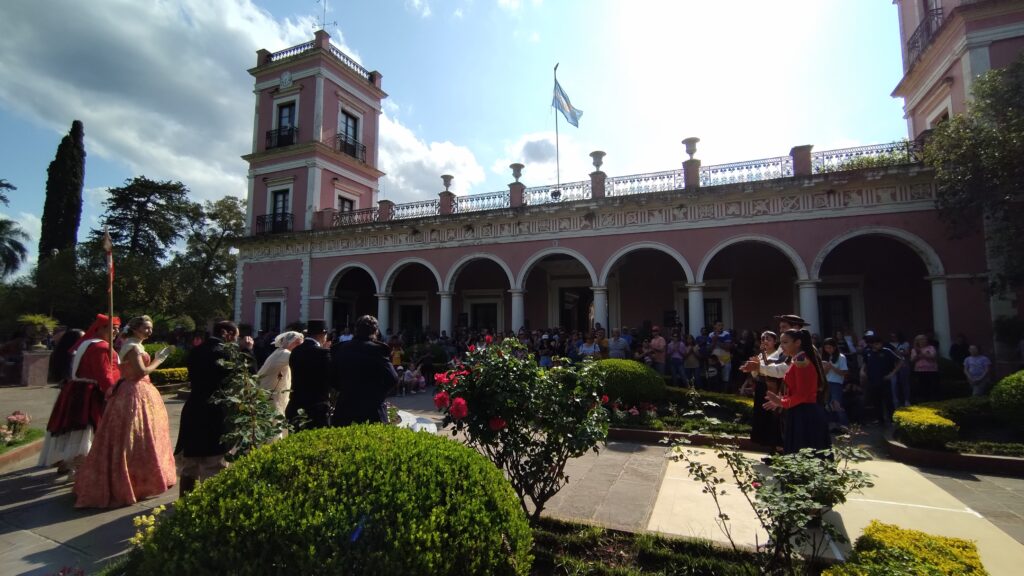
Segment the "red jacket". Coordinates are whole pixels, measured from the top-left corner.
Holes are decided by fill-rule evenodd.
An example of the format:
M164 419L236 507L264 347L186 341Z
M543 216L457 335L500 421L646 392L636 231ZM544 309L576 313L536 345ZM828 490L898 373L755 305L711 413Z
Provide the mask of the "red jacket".
M815 403L817 399L817 393L819 382L817 371L811 361L803 352L794 357L784 378L787 389L787 394L781 398L781 403L784 408L789 408L806 403Z

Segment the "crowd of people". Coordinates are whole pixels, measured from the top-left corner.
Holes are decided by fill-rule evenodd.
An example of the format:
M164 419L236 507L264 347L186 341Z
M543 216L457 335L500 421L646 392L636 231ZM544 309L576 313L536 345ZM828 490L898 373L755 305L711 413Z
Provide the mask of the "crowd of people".
M52 368L64 382L50 418L39 464L56 467L75 482L76 507L119 507L165 492L179 480L182 495L226 467L229 448L222 440L228 426L223 406L211 400L228 385L227 346L234 341L250 361L252 374L270 395L274 410L298 429L388 421L385 397L428 392L436 373L463 359L468 351L505 339L517 339L541 367L593 358L631 359L646 364L672 384L720 392L737 392L755 397L751 440L784 453L830 446L830 431L841 430L852 422L875 420L888 424L896 407L938 398L940 382L937 344L929 334L918 334L911 342L894 333L886 340L869 330L856 339L842 331L822 340L798 315L777 316L779 332L742 330L736 338L720 321L696 335L686 334L680 325L606 330L598 323L589 331L548 328L505 333L459 328L454 333L380 334L376 319L365 315L338 333L318 319L282 332L243 336L231 321L216 322L210 335L192 340L187 359L191 392L183 407L177 444L171 447L166 408L148 375L165 361L172 348L165 347L151 357L142 344L152 335L153 321L145 315L131 319L121 332L119 319L98 315L89 330L68 330L55 345ZM959 336L949 353L961 366L975 394L985 394L991 381L991 362Z
M131 319L122 332L120 320L99 314L89 330L68 330L59 338L53 353L53 365L63 384L50 416L39 465L57 468L59 476L74 482L75 507L106 508L125 506L165 492L179 482L181 496L228 466L224 435L229 426L223 405L212 400L231 385L228 344L235 342L261 386L269 391L274 410L291 421L296 429L388 421L385 398L399 383L389 346L380 341L376 318L367 315L357 320L351 337L333 347L323 321L311 321L304 333L291 330L273 337L274 350L257 364L252 337L239 337L239 328L229 320L215 323L211 335L192 344L186 359L191 392L182 409L177 445L171 445L167 412L160 394L148 376L171 354L171 347L164 347L151 356L142 345L152 335L153 323L147 315Z

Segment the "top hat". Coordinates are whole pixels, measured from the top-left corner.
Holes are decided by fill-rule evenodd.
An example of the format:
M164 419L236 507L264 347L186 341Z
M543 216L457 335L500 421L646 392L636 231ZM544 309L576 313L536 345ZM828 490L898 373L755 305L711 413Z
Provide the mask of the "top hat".
M811 325L807 322L800 316L793 314L786 314L784 315L779 315L774 317L774 319L779 321L786 322L793 326L806 327Z
M327 329L326 322L323 320L310 320L307 325L306 334L308 335L312 335L327 334Z

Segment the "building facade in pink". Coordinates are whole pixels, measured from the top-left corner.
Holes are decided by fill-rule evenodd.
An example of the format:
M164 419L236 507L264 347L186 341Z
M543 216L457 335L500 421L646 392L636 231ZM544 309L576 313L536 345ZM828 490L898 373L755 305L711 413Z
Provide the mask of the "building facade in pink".
M773 314L796 311L809 320L817 333L877 331L934 332L945 352L957 332L987 347L992 343L983 236L950 241L935 211L932 172L917 161L917 147L903 143L816 152L809 146L794 146L788 155L726 165L700 166L695 138L682 141L689 158L679 168L651 174L611 177L601 171L604 152L592 152L594 170L587 181L532 188L521 182L523 165L512 164L508 189L462 197L448 191L452 176L443 175L436 198L400 205L377 198L377 120L384 95L378 72L367 72L331 45L326 33L318 32L315 41L274 54L262 50L254 69L257 99L249 177L249 236L240 247L235 319L258 330L276 331L293 322L320 318L339 329L365 312L378 316L383 329L448 332L462 326L505 331L560 326L571 330L600 325L640 327L677 321L694 334L720 320L730 327L757 329L772 325ZM895 166L847 170L851 159L881 155L903 159Z

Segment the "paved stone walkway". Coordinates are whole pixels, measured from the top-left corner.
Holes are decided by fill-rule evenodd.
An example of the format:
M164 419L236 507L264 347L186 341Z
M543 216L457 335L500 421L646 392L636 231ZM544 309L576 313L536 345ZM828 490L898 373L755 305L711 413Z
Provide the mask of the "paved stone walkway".
M863 465L876 476L876 486L855 497L832 513L832 519L854 539L872 518L933 533L977 539L986 568L994 575L1017 575L1024 552L1024 480L933 470L920 470L880 458ZM159 497L126 508L104 511L74 509L70 485L57 479L53 471L36 468L34 455L0 469L0 575L53 575L62 567L81 567L91 572L128 548L127 540L135 533L131 518L177 499L177 487ZM725 541L714 521L717 512L708 496L700 493L700 485L686 476L685 465L664 459L664 447L612 442L598 454L589 453L568 463L569 484L549 502L544 515L634 531L651 531ZM0 414L22 409L34 418L33 426L43 427L57 393L53 388L29 389L0 387ZM725 502L738 543L764 542L751 512L736 494ZM391 399L397 406L417 416L440 420L428 393ZM166 396L172 438L176 437L182 401ZM845 555L847 549L838 545L832 554Z

